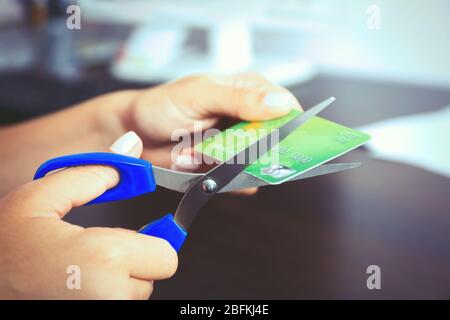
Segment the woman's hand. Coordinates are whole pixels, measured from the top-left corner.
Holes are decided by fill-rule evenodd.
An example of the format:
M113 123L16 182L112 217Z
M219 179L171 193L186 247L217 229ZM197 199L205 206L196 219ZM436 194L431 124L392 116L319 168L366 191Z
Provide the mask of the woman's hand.
M299 103L289 91L270 82L257 74L241 74L233 76L201 75L192 76L149 89L120 91L104 95L84 102L75 106L50 115L0 129L0 158L2 162L0 169L0 196L13 188L31 180L34 172L41 163L50 158L67 154L92 151L105 149L118 137L129 131L135 131L144 141L143 158L157 165L168 167L178 170L199 171L199 166L192 162L193 152L189 149L184 149L173 157L172 150L178 141L171 141L171 135L177 130L182 129L188 132L219 126L219 121L225 118L230 118L235 121L250 120L264 120L283 116L294 108L300 108Z
M114 169L101 166L89 166L66 169L21 186L0 199L0 298L147 298L152 292L152 281L171 277L177 268L177 254L165 240L118 229L100 228L84 228L64 222L60 219L74 207L83 205L118 183L118 175ZM171 141L171 134L178 129L184 129L191 133L219 125L218 121L225 117L237 120L264 120L279 117L300 106L291 93L254 74L231 76L202 75L189 77L150 89L122 91L102 96L65 110L20 124L0 129L0 157L2 161L0 168L0 195L32 179L32 175L40 163L50 158L67 154L105 149L118 137L131 130L135 131L143 137L145 149L136 134L128 133L111 146L114 152L135 156L141 155L155 164L182 170L198 170L189 159L193 156L192 150L184 151L172 161L172 149L177 142ZM79 269L81 276L81 289L71 289L67 286L69 273Z
M156 164L168 167L172 165L170 151L174 144L171 140L171 136L174 131L181 128L193 133L196 128L207 129L217 125L219 121L225 117L235 120L265 120L282 116L294 108L301 108L295 97L286 89L275 85L258 74L242 74L231 76L203 75L192 76L149 89L138 91L132 103L122 109L120 113L125 131L133 130L144 139L144 150L143 157L152 160ZM181 161L181 165L187 161Z
M181 129L189 133L204 130L219 125L219 121L224 118L230 118L236 121L243 120L265 120L282 116L294 108L301 108L299 103L289 91L270 82L258 74L242 74L231 76L203 75L192 76L149 89L137 91L131 103L120 106L106 107L104 111L109 114L102 119L109 119L116 130L118 122L122 127L120 132L132 130L138 133L144 139L144 147L143 158L148 160L157 165L168 167L178 170L199 171L201 166L199 161L194 162L194 151L189 147L174 155L172 151L177 141L171 141L172 134ZM246 192L251 193L257 189L253 189Z
M153 280L166 279L173 275L177 267L177 254L165 240L140 234L130 230L105 228L84 228L70 224L61 220L72 208L83 205L117 184L119 178L117 173L113 168L102 166L84 166L65 169L24 185L0 199L0 280L0 299L146 299L152 294ZM131 156L139 156L142 150L142 141L133 133L128 133L111 147L114 151Z

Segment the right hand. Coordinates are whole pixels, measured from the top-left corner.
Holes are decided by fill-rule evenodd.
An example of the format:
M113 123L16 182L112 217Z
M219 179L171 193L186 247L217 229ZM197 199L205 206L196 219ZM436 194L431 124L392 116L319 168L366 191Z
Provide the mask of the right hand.
M87 203L118 183L119 176L113 168L102 166L85 166L65 169L24 185L0 199L0 298L7 299L146 299L151 295L153 288L153 281L171 277L177 269L177 254L167 241L158 238L140 234L130 230L106 228L85 228L67 223L60 219L73 208ZM142 142L136 135L128 134L127 143L116 143L116 150L120 148L120 153L132 156L139 156L142 151ZM70 266L76 266L80 272L80 289L69 289L67 285L68 278L72 276Z
M292 93L285 88L271 82L259 74L251 73L242 73L234 75L224 75L204 74L194 75L151 88L113 94L116 102L112 103L103 102L101 107L97 109L102 114L99 127L110 128L109 132L123 132L131 130L136 132L143 138L145 145L142 157L155 165L171 168L178 171L199 172L205 172L212 168L202 166L202 161L195 162L195 153L191 142L177 154L174 147L178 144L178 136L173 134L181 129L187 135L214 127L218 127L219 123L227 118L236 121L259 121L277 118L285 115L293 109L301 109L301 105ZM254 194L258 188L252 188L237 191L242 194Z

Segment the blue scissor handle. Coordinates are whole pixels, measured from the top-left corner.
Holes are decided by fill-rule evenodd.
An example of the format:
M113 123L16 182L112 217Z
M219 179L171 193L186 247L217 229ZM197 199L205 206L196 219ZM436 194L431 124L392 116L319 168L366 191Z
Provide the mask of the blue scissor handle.
M156 188L156 184L153 176L151 163L141 159L110 153L85 153L59 157L47 161L40 166L35 174L34 179L38 179L55 170L76 166L91 165L105 165L113 167L120 173L120 181L117 186L108 190L100 196L88 203L89 204L100 203L127 199L147 193L154 192ZM175 222L172 213L150 223L139 230L140 233L161 238L167 240L177 252L181 247L188 233Z
M112 153L99 153L86 153L63 156L49 160L42 164L35 173L34 179L38 179L43 177L49 172L60 169L70 167L88 165L105 165L113 167L117 170L120 176L120 181L118 185L108 190L100 196L88 203L89 204L102 203L111 201L129 199L147 193L154 192L156 188L156 184L153 175L151 162L140 159Z
M172 214L168 214L163 217L148 224L140 229L139 232L140 233L161 238L167 240L174 249L178 252L185 240L187 236L187 232L180 226L176 223Z

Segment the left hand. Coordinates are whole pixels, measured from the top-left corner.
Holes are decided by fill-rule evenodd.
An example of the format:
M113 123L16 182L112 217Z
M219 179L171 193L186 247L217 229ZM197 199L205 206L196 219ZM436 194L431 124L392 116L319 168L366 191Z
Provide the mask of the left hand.
M152 292L154 280L166 279L171 277L177 269L178 259L175 251L166 240L138 233L127 229L94 227L84 228L61 220L72 208L82 206L117 184L120 176L113 168L99 165L68 168L52 173L40 179L26 183L0 198L0 299L148 299ZM142 143L135 134L129 133L116 141L110 148L128 156L138 157L142 150ZM127 145L123 140L134 141L134 146Z
M175 130L182 128L193 134L199 128L203 130L216 126L221 118L226 117L233 119L255 121L276 118L284 115L294 108L302 108L294 95L284 88L276 85L259 75L251 73L228 76L208 75L195 75L149 89L133 91L129 103L116 104L104 108L105 115L103 119L107 120L118 133L111 140L127 131L134 131L143 139L144 147L143 158L159 166L170 167L177 170L198 171L200 166L193 163L193 151L189 149L183 151L175 157L170 154L177 141L171 141L171 136ZM117 131L117 123L121 129ZM247 193L254 193L254 189Z

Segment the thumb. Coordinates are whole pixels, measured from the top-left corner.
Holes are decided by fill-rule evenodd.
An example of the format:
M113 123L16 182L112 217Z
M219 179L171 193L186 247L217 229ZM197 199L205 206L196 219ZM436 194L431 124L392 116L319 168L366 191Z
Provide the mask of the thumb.
M288 90L269 81L262 76L256 73L242 73L244 74L226 75L200 75L182 79L169 85L177 86L179 84L179 89L175 97L182 100L189 100L188 97L196 97L195 103L192 107L197 108L197 112L202 115L225 116L251 121L258 121L271 119L283 116L293 109L301 109L301 106L293 94Z
M28 212L34 215L39 215L58 214L61 218L73 208L83 205L103 194L107 190L115 186L119 181L119 175L114 168L106 166L96 165L94 166L81 166L68 168L48 175L25 186L19 191L21 199L24 199L23 204L28 207L24 212ZM128 132L115 141L111 147L111 150L121 154L139 157L142 151L142 140L133 132Z

